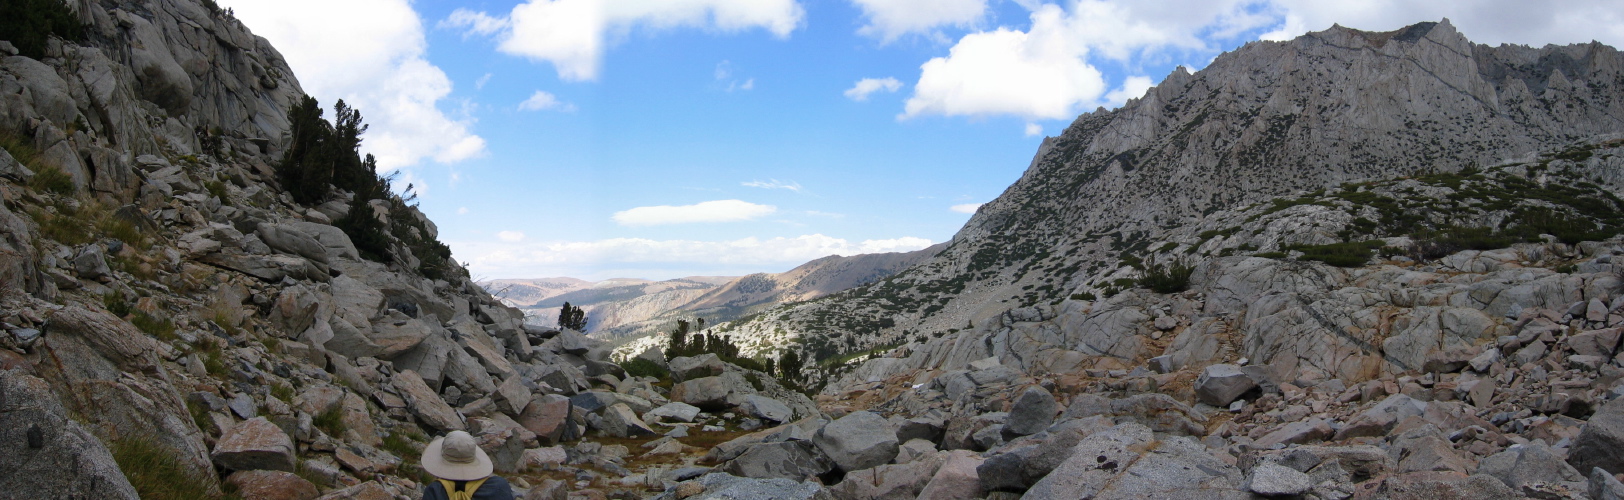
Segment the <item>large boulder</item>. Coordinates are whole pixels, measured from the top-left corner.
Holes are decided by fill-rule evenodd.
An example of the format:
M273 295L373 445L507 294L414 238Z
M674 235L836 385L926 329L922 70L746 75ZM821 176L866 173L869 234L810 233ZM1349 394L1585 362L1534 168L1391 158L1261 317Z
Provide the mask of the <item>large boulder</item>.
M918 496L918 500L972 500L981 499L986 493L976 470L983 460L981 456L967 450L955 450L946 453L948 457L937 470Z
M1041 387L1033 386L1026 389L1016 400L1010 410L1008 419L1005 424L1004 431L1009 434L1019 436L1031 435L1040 432L1053 423L1055 416L1058 412L1058 406L1053 395Z
M1226 406L1236 399L1257 386L1256 381L1250 376L1243 372L1239 366L1228 364L1216 364L1204 368L1194 387L1198 401L1220 407Z
M890 464L848 473L840 483L830 487L830 491L838 500L860 500L894 498L914 499L927 486L950 453L933 453L904 464Z
M824 487L815 482L798 482L794 480L779 478L760 479L756 478L744 478L722 473L711 473L694 481L702 488L699 494L687 498L687 500L739 500L746 499L779 500L828 500L833 499Z
M250 470L275 470L293 472L295 465L295 448L293 442L283 430L264 417L257 417L230 426L216 443L212 456L216 464L225 469L241 471Z
M465 430L465 425L460 415L453 409L437 394L426 385L418 374L409 370L404 370L393 376L393 386L402 398L406 401L408 410L431 428L443 432L455 430Z
M237 488L238 495L245 500L312 500L321 495L317 486L304 478L289 472L265 470L237 471L226 478L227 483Z
M726 365L716 354L709 353L696 356L674 358L669 361L669 366L672 378L678 382L694 379L721 375L725 371Z
M519 416L518 422L527 429L536 434L543 444L554 444L573 439L579 436L579 431L571 418L572 404L569 398L559 395L544 395L534 399Z
M753 416L765 420L778 423L784 423L790 421L793 417L793 411L786 405L774 399L754 394L745 395L744 403L741 408Z
M1577 470L1587 470L1598 467L1614 474L1624 472L1624 398L1620 398L1603 405L1584 425L1569 451L1567 461Z
M736 476L758 478L781 478L799 481L811 477L822 475L830 470L830 465L811 444L805 441L794 440L753 444L748 446L735 458L722 465L719 470Z
M0 472L0 490L19 498L72 498L79 497L135 500L139 498L107 448L80 424L68 418L66 410L52 393L48 384L43 379L23 374L22 370L0 370Z
M1188 437L1172 437L1157 441L1149 428L1135 422L1128 422L1086 437L1076 445L1070 457L1027 491L1023 499L1035 500L1089 498L1163 498L1175 496L1193 498L1251 498L1238 488L1242 478L1239 470L1213 456L1204 445Z
M630 407L623 403L616 403L604 409L601 420L602 430L610 436L623 438L649 436L658 434L645 424Z
M817 447L841 469L848 472L875 467L889 462L897 455L898 447L895 431L884 417L868 411L857 411L831 422L818 431L813 440Z
M678 401L708 410L720 410L728 407L728 397L731 393L728 383L721 377L702 377L677 384L671 389L670 398L674 401Z
M1476 473L1491 475L1513 489L1520 490L1526 485L1537 483L1551 485L1564 484L1574 491L1582 491L1587 489L1587 480L1580 472L1565 462L1548 446L1540 442L1536 441L1525 444L1516 444L1499 453L1480 460Z

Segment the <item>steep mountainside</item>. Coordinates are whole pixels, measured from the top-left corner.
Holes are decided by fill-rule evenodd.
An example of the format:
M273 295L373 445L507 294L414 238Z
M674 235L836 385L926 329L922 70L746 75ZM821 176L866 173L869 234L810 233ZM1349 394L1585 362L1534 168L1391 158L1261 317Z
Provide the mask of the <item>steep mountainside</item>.
M1145 95L1115 110L1100 110L1081 116L1059 136L1046 139L1027 172L999 198L983 206L940 254L889 279L820 300L774 310L734 328L743 337L782 331L798 337L817 360L979 324L1012 308L1053 302L1077 293L1102 293L1123 270L1123 257L1143 257L1169 230L1201 223L1203 216L1288 194L1338 186L1347 182L1492 165L1624 129L1624 55L1602 44L1532 47L1473 45L1445 20L1379 34L1338 27L1285 42L1255 42L1221 56L1195 75L1178 69Z
M478 287L438 241L436 225L388 187L356 149L361 115L336 104L328 122L271 46L210 0L9 0L57 21L30 25L32 17L0 16L0 33L20 33L32 42L0 40L0 497L125 499L418 498L427 478L417 462L430 438L456 430L469 431L522 498L561 498L567 490L604 488L615 498L639 497L648 487L621 482L633 473L659 488L664 473L693 463L696 449L666 437L658 451L630 465L626 446L583 439L594 428L599 436L642 439L679 429L717 443L768 423L821 418L815 404L767 374L711 359L686 359L694 369L641 378L608 361L608 347L577 332L526 327L523 315Z

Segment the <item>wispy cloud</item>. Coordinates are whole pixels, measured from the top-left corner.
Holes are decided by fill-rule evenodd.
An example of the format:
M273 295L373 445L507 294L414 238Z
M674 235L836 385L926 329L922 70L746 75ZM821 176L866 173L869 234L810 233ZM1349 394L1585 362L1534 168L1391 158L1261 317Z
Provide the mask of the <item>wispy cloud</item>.
M497 233L497 238L502 241L507 242L521 242L526 236L523 232L515 231L502 231Z
M802 191L802 186L797 182L792 181L786 182L782 182L776 179L772 179L765 181L755 180L741 183L742 186L766 189L781 189L797 192Z
M544 91L538 90L527 99L519 104L519 109L529 111L540 111L553 110L567 113L576 111L576 107L573 104L561 101L554 95Z
M774 206L756 204L738 200L718 200L702 202L693 205L673 206L668 205L639 207L617 212L611 217L622 226L644 226L691 223L734 222L751 220L775 213L778 209Z
M892 77L887 77L882 79L870 78L864 78L855 83L853 87L844 92L844 96L854 101L867 101L870 95L876 92L882 91L887 92L896 92L902 86L902 82Z
M717 65L714 74L717 85L725 91L731 93L737 91L748 91L754 89L754 78L747 78L742 81L734 78L733 64L729 61L725 60Z
M984 203L968 203L966 204L960 204L949 207L950 210L954 212L969 214L974 214Z

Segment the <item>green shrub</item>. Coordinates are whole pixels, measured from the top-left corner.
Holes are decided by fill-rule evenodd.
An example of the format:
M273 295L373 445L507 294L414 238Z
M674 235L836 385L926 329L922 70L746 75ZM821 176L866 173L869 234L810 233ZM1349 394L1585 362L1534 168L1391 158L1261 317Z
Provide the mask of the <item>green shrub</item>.
M272 384L270 391L271 395L284 402L291 402L295 394L295 390L293 386L285 383Z
M133 315L130 320L132 324L142 331L159 339L165 341L173 341L176 337L174 333L175 329L173 322L167 319L160 319L152 316L144 312L137 311Z
M1157 293L1175 293L1187 290L1191 274L1195 268L1182 262L1175 262L1171 264L1151 263L1146 266L1142 276L1136 281L1137 286L1148 288Z
M212 491L217 480L188 469L176 451L164 448L148 438L136 436L124 436L112 443L112 454L121 471L136 490L140 498L151 500L186 500L223 498Z
M37 191L51 193L64 196L73 195L77 190L71 176L55 166L44 166L35 168L34 175L29 181L28 186Z
M1289 256L1289 254L1282 252L1274 251L1276 252L1266 252L1254 254L1255 257L1267 258L1272 259L1283 259Z
M1373 255L1373 251L1386 245L1379 239L1359 242L1338 243L1323 245L1297 245L1288 249L1303 252L1302 260L1310 260L1322 262L1336 267L1360 267L1370 260Z
M670 374L667 369L654 362L647 359L639 358L632 358L619 364L624 369L628 376L643 377L650 377L658 379L662 379L669 378Z
M312 424L330 436L337 438L341 437L347 427L342 419L343 415L342 406L336 405L331 408L317 415L312 418Z

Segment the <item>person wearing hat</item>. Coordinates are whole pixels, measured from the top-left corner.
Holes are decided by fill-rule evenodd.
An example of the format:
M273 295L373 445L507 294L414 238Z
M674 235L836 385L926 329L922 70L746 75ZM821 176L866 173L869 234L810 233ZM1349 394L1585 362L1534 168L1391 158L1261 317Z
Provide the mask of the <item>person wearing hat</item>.
M473 436L463 431L453 431L443 437L434 439L425 448L421 462L422 469L437 479L425 484L423 500L514 500L512 489L506 480L493 474L493 463L489 457L478 445Z

